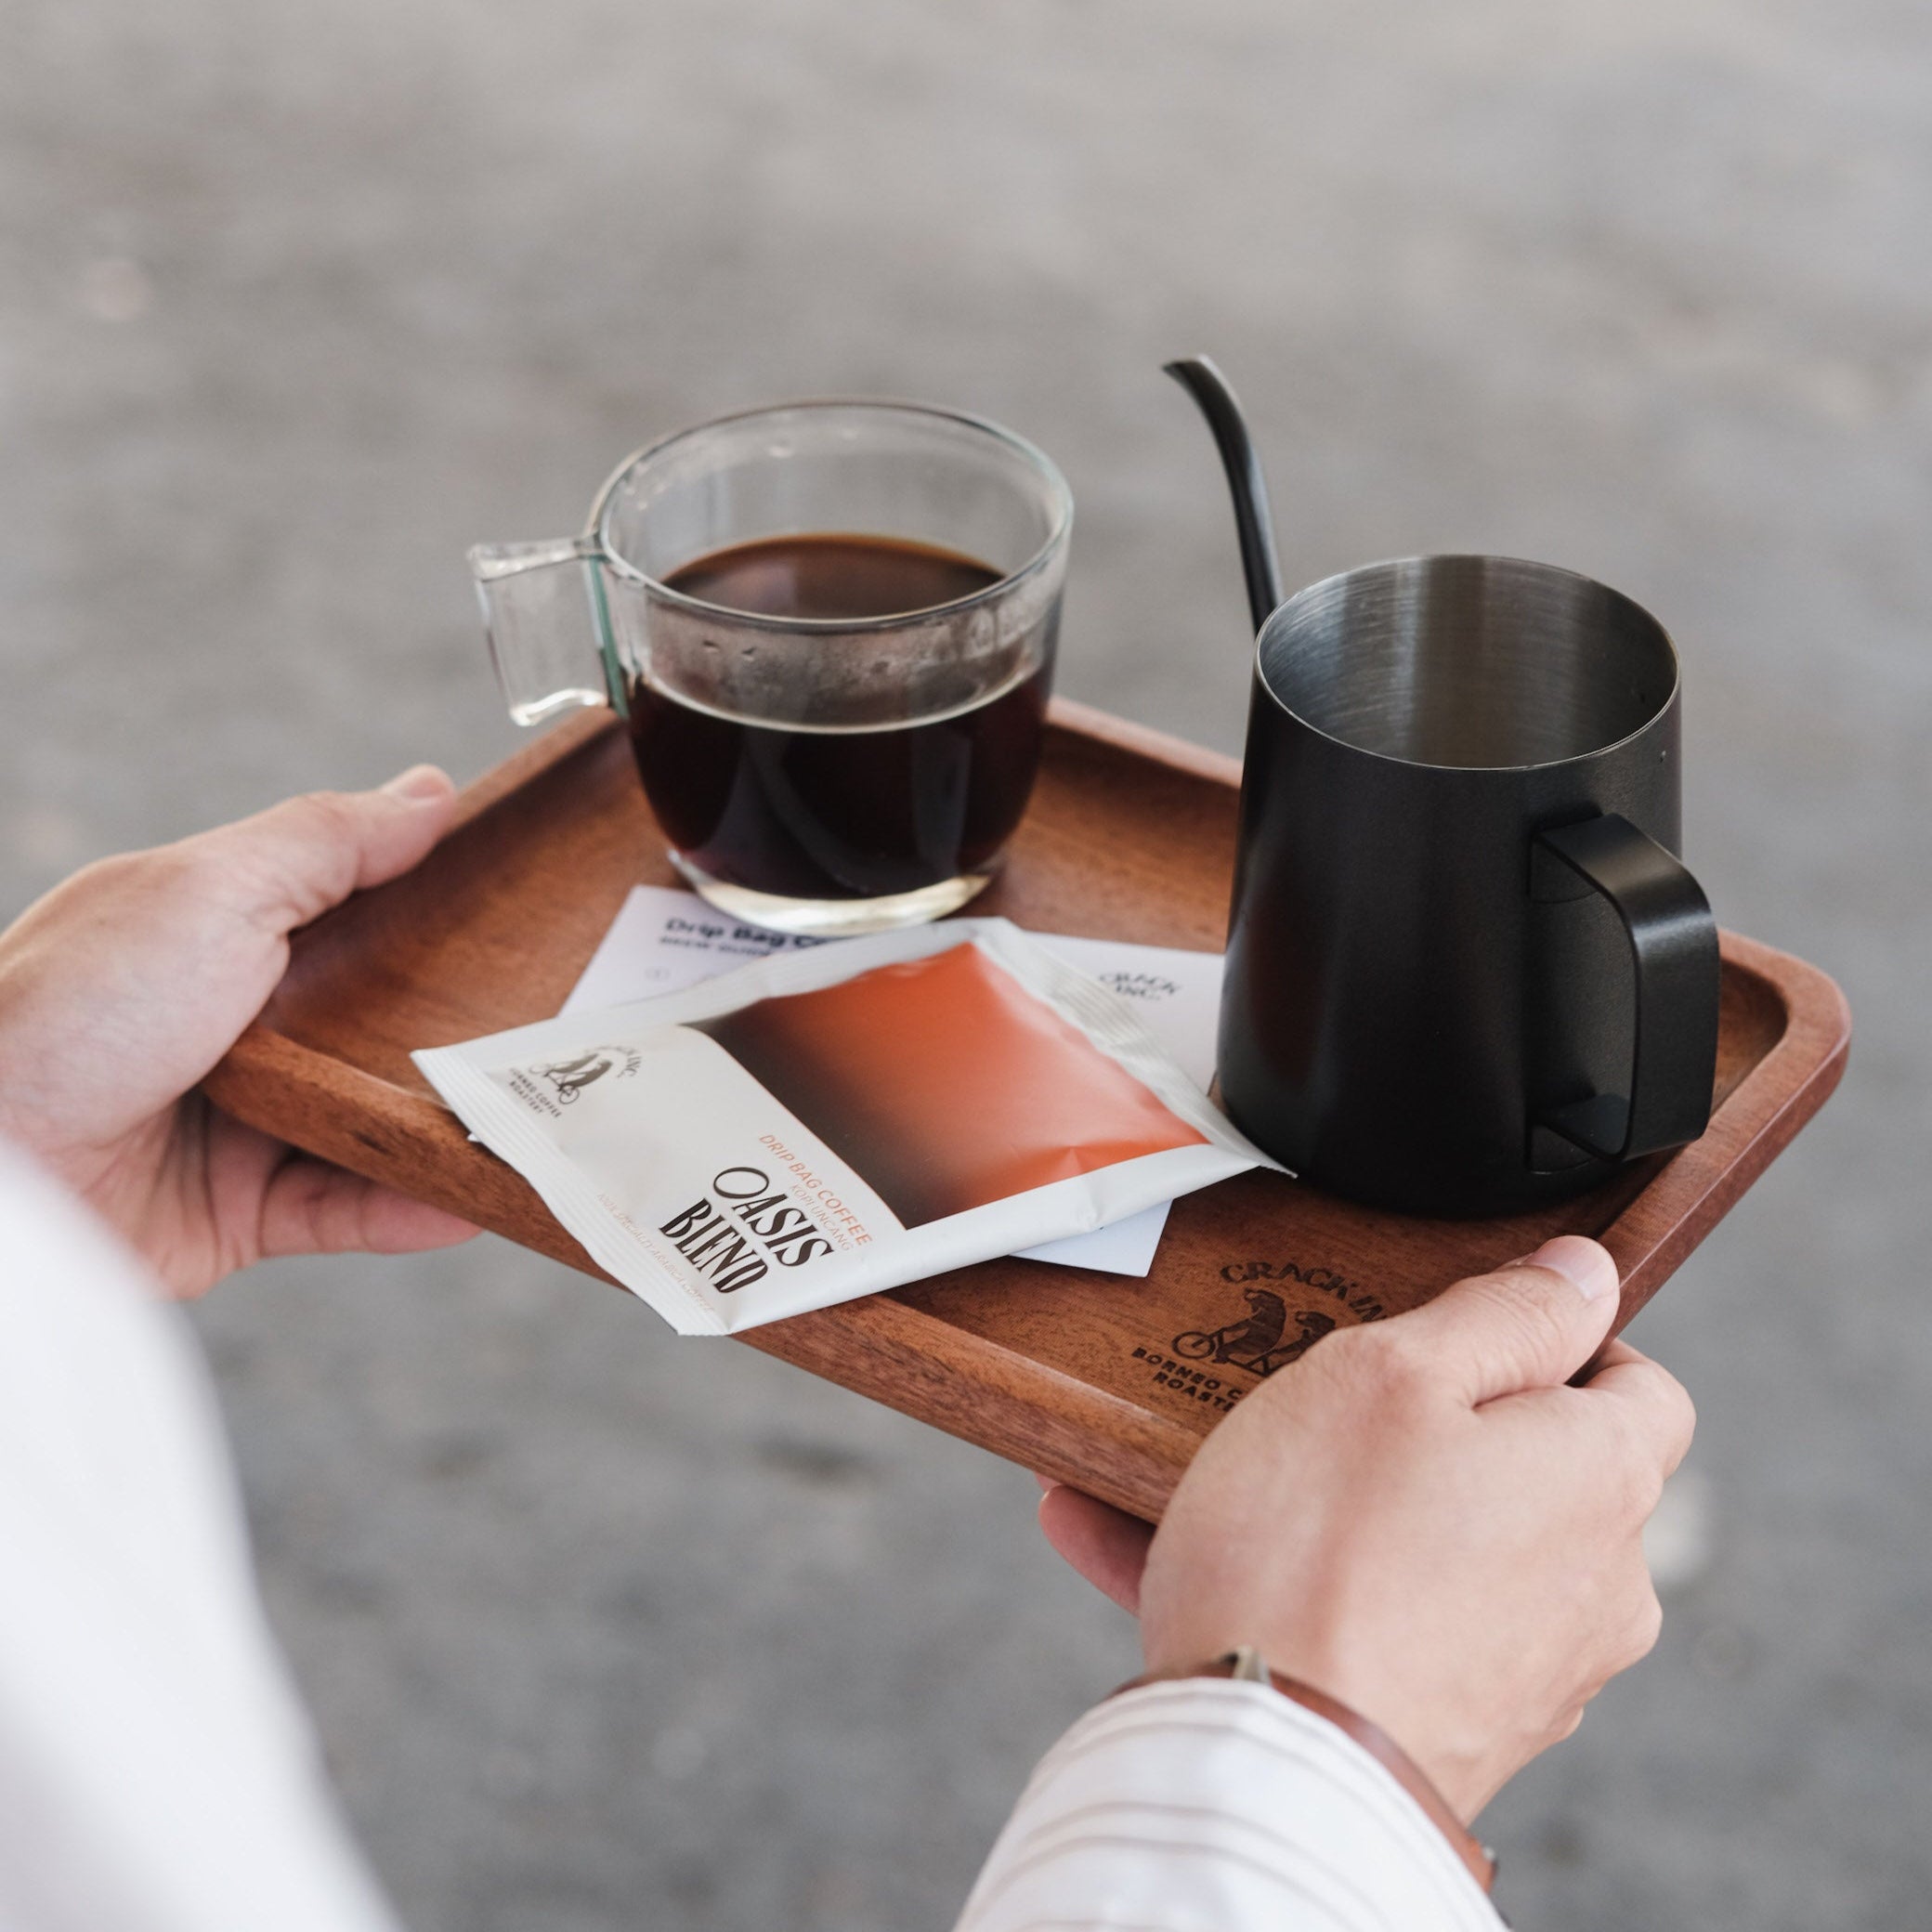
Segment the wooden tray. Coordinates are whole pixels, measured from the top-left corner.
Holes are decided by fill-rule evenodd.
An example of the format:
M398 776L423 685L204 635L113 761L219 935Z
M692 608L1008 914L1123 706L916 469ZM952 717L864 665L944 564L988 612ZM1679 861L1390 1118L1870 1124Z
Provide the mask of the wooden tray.
M1007 1259L749 1332L746 1342L1153 1520L1205 1431L1309 1338L1417 1304L1456 1277L1523 1254L1558 1231L1604 1239L1625 1274L1622 1322L1642 1306L1822 1103L1841 1077L1849 1015L1834 982L1800 960L1726 933L1717 1111L1702 1141L1560 1207L1490 1222L1440 1222L1371 1213L1269 1173L1243 1176L1178 1202L1146 1281ZM417 1074L407 1055L555 1013L633 883L674 883L620 732L602 711L560 726L467 790L459 824L414 874L357 897L298 935L289 973L264 1014L206 1083L216 1103L246 1122L594 1273L598 1272L518 1175L468 1138ZM1037 796L1002 880L973 907L1039 929L1214 950L1221 946L1235 831L1236 763L1069 703L1057 702ZM1273 1296L1285 1306L1283 1344L1259 1360L1238 1331Z

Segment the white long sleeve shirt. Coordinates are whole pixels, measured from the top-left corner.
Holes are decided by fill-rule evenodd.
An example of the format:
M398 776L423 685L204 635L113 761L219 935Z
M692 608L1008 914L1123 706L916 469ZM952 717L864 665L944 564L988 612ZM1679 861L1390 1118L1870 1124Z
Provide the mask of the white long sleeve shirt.
M186 1325L156 1301L137 1265L82 1207L0 1146L0 1932L398 1932L392 1916L337 1816L306 1717L262 1615L218 1415ZM1083 1717L1041 1762L968 1902L959 1932L1492 1932L1500 1922L1440 1834L1384 1769L1336 1728L1258 1685L1197 1681L1147 1687Z

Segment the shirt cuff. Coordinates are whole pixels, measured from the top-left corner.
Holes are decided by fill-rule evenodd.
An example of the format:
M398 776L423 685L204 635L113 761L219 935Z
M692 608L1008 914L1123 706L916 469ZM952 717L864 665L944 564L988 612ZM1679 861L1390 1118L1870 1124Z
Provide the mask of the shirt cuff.
M1334 1928L1334 1932L1495 1932L1503 1922L1439 1830L1389 1771L1337 1726L1261 1684L1193 1677L1148 1685L1110 1699L1076 1723L1042 1759L969 1898L957 1932L1016 1932L1032 1925L1142 1932L1281 1932L1284 1927Z

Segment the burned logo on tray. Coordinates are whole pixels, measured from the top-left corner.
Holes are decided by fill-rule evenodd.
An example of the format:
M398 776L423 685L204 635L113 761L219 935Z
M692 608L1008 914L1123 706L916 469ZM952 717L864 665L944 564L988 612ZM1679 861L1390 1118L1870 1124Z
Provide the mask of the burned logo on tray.
M1304 1310L1297 1312L1295 1333L1287 1334L1287 1311L1281 1298L1268 1290L1251 1287L1244 1291L1249 1312L1246 1318L1213 1331L1186 1331L1175 1337L1171 1345L1177 1356L1239 1367L1263 1377L1294 1360L1338 1325L1332 1316L1319 1311Z
M1217 1328L1183 1330L1164 1348L1134 1347L1131 1358L1147 1365L1153 1383L1216 1412L1227 1412L1242 1398L1245 1375L1263 1379L1304 1355L1318 1341L1346 1323L1379 1320L1386 1312L1378 1299L1333 1269L1254 1261L1226 1265L1219 1273L1230 1284L1252 1283L1257 1276L1295 1281L1335 1299L1337 1312L1303 1308L1291 1312L1284 1297L1269 1288L1246 1285L1242 1290L1247 1311ZM1217 1374L1217 1370L1239 1371L1235 1376Z

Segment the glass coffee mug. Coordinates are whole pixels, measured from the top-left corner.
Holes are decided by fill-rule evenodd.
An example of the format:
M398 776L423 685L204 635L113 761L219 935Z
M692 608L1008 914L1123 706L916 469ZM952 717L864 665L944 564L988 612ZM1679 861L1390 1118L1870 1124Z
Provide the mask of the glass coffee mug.
M513 718L528 725L576 705L609 704L627 724L645 790L681 876L723 912L788 933L841 935L933 920L958 908L989 881L1027 803L1037 768L1053 664L1072 505L1065 481L1040 450L995 424L952 411L893 402L809 401L737 414L665 438L626 460L598 495L583 535L551 542L476 547L470 552L493 658Z

